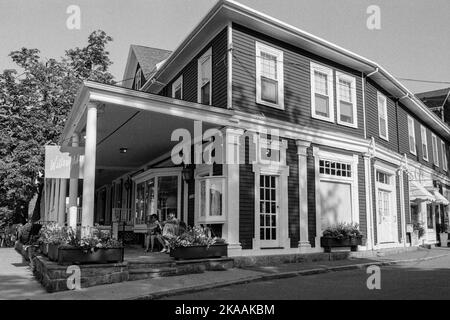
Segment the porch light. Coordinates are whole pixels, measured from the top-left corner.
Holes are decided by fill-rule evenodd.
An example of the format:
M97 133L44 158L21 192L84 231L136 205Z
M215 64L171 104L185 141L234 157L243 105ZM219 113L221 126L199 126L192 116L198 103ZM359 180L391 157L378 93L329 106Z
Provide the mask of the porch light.
M193 180L194 176L194 167L192 165L188 165L184 167L182 171L182 176L184 181L189 182Z
M120 149L120 153L124 154L127 153L128 149L124 147L123 147L121 148Z

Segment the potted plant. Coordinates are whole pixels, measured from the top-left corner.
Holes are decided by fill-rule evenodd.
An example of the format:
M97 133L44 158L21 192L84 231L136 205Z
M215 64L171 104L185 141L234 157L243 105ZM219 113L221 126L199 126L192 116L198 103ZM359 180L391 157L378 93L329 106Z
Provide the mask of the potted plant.
M413 223L412 244L414 245L418 245L419 243L420 238L422 238L425 234L425 230L422 223L418 222L414 222L416 223Z
M212 258L216 257L227 256L227 248L228 244L222 238L212 237L208 235L208 229L200 226L196 226L192 228L188 227L187 230L178 236L168 239L170 248L170 256L176 259L193 259Z
M356 251L358 245L362 245L362 235L359 229L359 225L355 223L339 223L326 228L323 232L321 239L321 246L324 247L325 252L331 252L331 248L338 247L350 247L352 251Z
M123 262L123 246L121 242L113 239L108 231L100 230L96 228L89 228L89 232L84 232L82 238L80 230L74 230L69 227L55 227L46 229L46 233L41 239L48 246L47 253L49 260L58 262L58 264L92 264L116 262Z
M439 224L438 227L439 236L440 244L441 247L447 247L448 245L448 228L446 224Z

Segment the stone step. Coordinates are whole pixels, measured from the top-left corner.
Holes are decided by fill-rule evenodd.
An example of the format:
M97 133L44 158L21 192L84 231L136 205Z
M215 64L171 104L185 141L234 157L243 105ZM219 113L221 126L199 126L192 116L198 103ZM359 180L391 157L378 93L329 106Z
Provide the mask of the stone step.
M133 269L129 270L129 280L137 280L164 277L173 276L177 274L177 268L169 267L163 267L161 268L157 268Z
M138 269L154 269L170 267L175 267L175 262L145 262L141 261L137 262L128 261L128 266L129 270Z

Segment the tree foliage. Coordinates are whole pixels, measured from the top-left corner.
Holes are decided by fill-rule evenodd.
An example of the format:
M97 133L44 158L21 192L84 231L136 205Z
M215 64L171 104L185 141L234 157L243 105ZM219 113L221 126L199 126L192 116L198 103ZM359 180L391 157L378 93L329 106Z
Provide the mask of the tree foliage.
M9 53L11 58L21 72L14 70L5 70L0 75L0 222L13 218L18 222L23 221L26 217L28 203L37 192L42 181L38 175L43 173L44 161L44 144L56 144L63 129L66 119L82 82L88 80L111 84L113 83L113 76L108 70L111 63L106 46L113 39L103 31L99 30L90 34L85 47L66 50L64 57L57 59L41 59L39 50L25 48Z

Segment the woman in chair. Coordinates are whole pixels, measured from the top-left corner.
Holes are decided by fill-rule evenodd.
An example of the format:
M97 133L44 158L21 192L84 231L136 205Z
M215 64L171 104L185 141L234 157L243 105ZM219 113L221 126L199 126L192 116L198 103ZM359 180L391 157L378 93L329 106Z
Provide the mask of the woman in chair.
M161 243L163 247L165 246L164 242L161 241L160 237L162 228L160 223L156 214L152 214L150 218L150 222L148 228L146 243L146 252L149 252L149 246L151 245L151 250L150 252L153 252L154 248L155 239L157 239Z
M168 218L168 220L163 223L163 227L162 236L158 237L166 244L161 252L170 252L169 239L175 237L178 233L179 222L176 218L174 213L169 213Z

